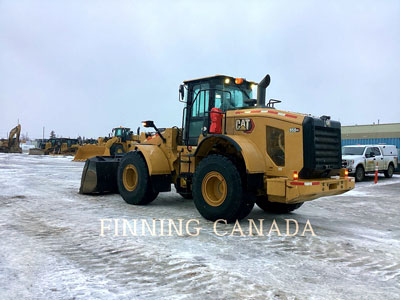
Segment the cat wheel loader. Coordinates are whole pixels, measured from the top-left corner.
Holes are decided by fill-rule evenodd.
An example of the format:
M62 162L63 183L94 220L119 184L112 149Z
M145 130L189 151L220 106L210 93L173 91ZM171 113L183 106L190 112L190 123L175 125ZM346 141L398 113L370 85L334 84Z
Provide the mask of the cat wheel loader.
M33 148L29 150L29 155L74 155L78 150L80 146L78 139L62 138L49 138L51 139L40 140L38 148Z
M179 87L180 101L185 103L181 128L176 127L159 130L151 120L143 122L144 127L154 128L155 133L147 136L141 135L140 142L133 145L132 149L120 157L95 157L86 161L82 175L80 193L84 194L118 192L128 204L145 205L154 200L160 192L169 192L173 183L178 193L188 198L193 197L196 208L203 217L213 221L224 218L228 223L246 217L252 209L255 203L267 212L287 213L298 208L305 202L325 196L341 194L354 188L354 178L348 177L347 171L341 168L341 128L339 122L331 120L329 116L315 117L276 109L275 104L281 101L272 99L266 104L265 97L266 89L270 82L269 74L258 84L244 79L220 75L215 76L186 81ZM253 99L253 88L257 88L257 99Z
M21 126L19 123L17 126L10 131L8 139L2 139L0 142L0 152L7 153L22 153L22 149L20 146L20 138Z
M73 161L85 161L90 158L97 156L109 156L120 155L125 153L129 151L133 142L138 141L138 136L133 134L130 128L119 127L112 130L113 134L113 138L99 138L97 144L89 144L81 146L74 157Z

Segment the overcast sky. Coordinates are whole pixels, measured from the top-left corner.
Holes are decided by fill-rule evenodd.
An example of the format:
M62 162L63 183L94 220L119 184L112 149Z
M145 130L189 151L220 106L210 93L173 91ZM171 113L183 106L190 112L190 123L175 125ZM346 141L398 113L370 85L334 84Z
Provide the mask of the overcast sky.
M0 136L4 137L19 119L23 132L34 138L41 138L44 125L47 137L51 129L64 137L95 137L107 135L112 128L120 125L136 129L142 120L153 119L159 127L180 126L183 104L178 101L178 86L184 80L216 74L224 74L260 81L267 72L271 75L271 84L267 91L267 98L282 99L279 109L318 115L330 115L344 125L357 124L400 122L399 96L400 52L400 1L173 1L28 1L0 0Z

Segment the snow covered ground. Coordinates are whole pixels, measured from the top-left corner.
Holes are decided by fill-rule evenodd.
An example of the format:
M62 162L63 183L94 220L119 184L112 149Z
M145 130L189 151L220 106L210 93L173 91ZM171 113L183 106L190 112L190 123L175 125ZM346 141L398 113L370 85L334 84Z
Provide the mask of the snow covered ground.
M267 234L274 219L282 233L280 237L275 231L268 236L248 236L248 220L240 221L245 236L235 235L229 237L234 225L217 224L218 233L228 232L228 236L218 236L214 231L214 224L201 218L191 200L186 200L174 193L164 193L148 206L128 206L119 195L89 196L78 194L83 163L71 162L71 157L31 156L24 154L0 154L0 299L150 299L161 298L184 299L380 299L398 299L400 292L400 175L391 179L379 178L379 183L374 186L372 177L357 186L355 190L339 196L323 198L304 204L299 210L287 215L268 214L255 207L248 218L257 221L263 218ZM198 237L185 232L182 236L175 233L170 236L143 234L122 236L119 226L117 237L114 228L115 220L146 220L150 225L154 220L182 218L184 224L191 219L199 220L199 224L191 223L190 230L201 227ZM286 219L296 219L301 232L308 219L316 236L308 232L304 235L286 236ZM101 218L105 227L101 236Z

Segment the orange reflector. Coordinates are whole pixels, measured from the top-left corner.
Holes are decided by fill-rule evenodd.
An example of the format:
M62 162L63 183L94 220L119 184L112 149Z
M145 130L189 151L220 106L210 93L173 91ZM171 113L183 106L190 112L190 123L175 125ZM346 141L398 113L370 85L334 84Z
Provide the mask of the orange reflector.
M298 180L298 175L297 171L294 171L293 174L293 180Z
M242 84L243 83L243 79L241 78L236 78L235 80L235 84Z

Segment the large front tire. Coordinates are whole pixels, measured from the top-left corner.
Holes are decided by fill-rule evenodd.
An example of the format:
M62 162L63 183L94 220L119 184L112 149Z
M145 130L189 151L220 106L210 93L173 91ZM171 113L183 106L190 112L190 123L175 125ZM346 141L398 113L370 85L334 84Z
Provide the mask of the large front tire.
M229 158L219 155L210 155L202 160L196 170L193 179L193 193L194 203L197 209L202 216L207 219L213 221L220 219L224 219L228 222L233 222L238 219L246 217L250 212L252 208L251 204L247 204L246 194L243 187L241 177L237 168Z
M146 163L145 161L139 152L134 151L126 154L121 161L118 168L118 177L117 179L119 192L125 201L130 204L137 205L144 205L153 201L158 196L158 192L153 191L151 181Z
M110 148L110 155L112 156L117 155L121 155L125 153L124 149L122 144L120 144L114 143Z

